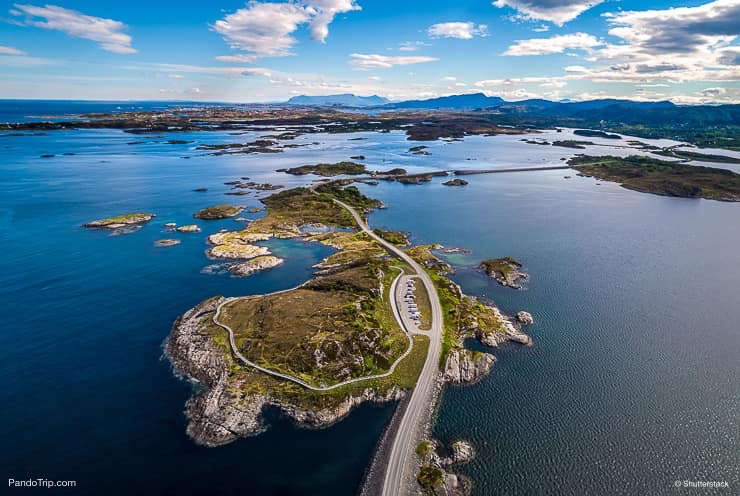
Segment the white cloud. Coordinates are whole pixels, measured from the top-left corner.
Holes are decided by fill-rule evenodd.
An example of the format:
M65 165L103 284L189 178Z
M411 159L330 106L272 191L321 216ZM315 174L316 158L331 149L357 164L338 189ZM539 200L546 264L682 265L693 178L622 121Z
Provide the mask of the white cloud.
M709 88L705 88L699 92L702 96L710 97L714 97L718 96L723 95L727 93L727 89L723 87L713 87Z
M80 12L53 5L47 5L43 7L16 3L10 13L15 16L25 16L23 20L18 20L17 24L37 27L45 29L62 31L72 37L87 39L97 42L102 49L111 52L121 54L132 54L138 51L131 46L132 38L124 32L126 25L116 20L85 15Z
M545 32L549 31L550 27L547 25L543 24L541 25L536 27L532 29L535 32Z
M0 55L22 56L28 55L23 51L12 47L4 46L0 46Z
M493 5L500 8L507 7L507 6L517 10L523 18L533 20L541 20L548 21L560 26L569 21L573 20L585 11L603 2L605 0L494 0Z
M395 66L402 65L400 66L429 62L438 60L437 58L426 56L387 56L376 54L364 54L354 53L349 56L351 57L350 64L356 68L361 70L380 69L390 68Z
M252 1L248 2L247 6L215 22L213 29L222 35L231 48L248 53L242 54L218 56L218 60L226 62L252 63L261 57L278 57L292 55L291 49L297 41L292 35L302 24L307 24L314 40L324 42L329 34L328 26L338 14L362 9L352 0L306 0L302 2L274 3Z
M562 53L567 49L576 49L589 50L597 46L603 46L604 42L598 40L592 35L580 32L571 34L559 35L548 38L537 38L525 40L518 40L505 51L503 55L515 56L536 55L540 55Z
M476 25L474 22L447 22L445 23L440 23L430 26L427 31L430 37L439 38L443 37L446 38L471 39L476 36L487 36L487 26L483 24Z
M224 55L215 57L215 59L223 62L238 63L255 63L258 58L256 55L240 54L233 55Z
M411 52L416 51L425 46L430 46L430 44L425 42L419 41L412 42L408 41L400 44L398 50L400 51Z
M185 77L179 74L169 74L168 77L172 79L182 79Z
M329 33L328 27L336 15L347 12L361 10L360 6L355 4L354 0L310 0L307 4L306 10L313 15L310 25L312 39L323 42L325 41Z
M609 34L622 40L620 44L609 44L593 52L586 60L605 64L587 70L592 81L615 81L648 83L652 82L715 81L735 81L740 79L740 50L732 44L740 33L740 0L717 0L697 7L685 7L662 10L629 11L605 14L611 27Z
M446 76L439 78L444 81L456 81L457 79L456 77L452 76Z

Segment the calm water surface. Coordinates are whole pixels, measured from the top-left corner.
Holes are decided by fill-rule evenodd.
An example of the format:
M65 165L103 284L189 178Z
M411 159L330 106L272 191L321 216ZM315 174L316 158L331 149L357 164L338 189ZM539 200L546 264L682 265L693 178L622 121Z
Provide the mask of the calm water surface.
M213 294L240 295L289 288L311 277L311 265L331 252L321 245L279 240L269 245L288 260L279 268L244 279L206 273L205 237L219 229L239 227L235 221L195 222L191 213L210 204L229 202L258 206L254 197L226 197L223 182L244 177L292 186L307 180L273 172L277 168L343 159L362 153L372 168L405 167L410 170L556 165L577 150L524 144L519 137L469 138L462 143L431 143L429 157L409 156L403 133L363 134L364 141L349 141L343 135L309 135L294 141L307 146L272 155L206 156L193 149L198 143L249 142L255 134L200 133L141 137L115 131L64 131L42 136L0 138L0 234L3 247L1 298L5 322L0 331L0 421L4 435L0 471L9 478L73 479L83 494L147 492L157 494L353 494L393 407L362 407L338 425L322 431L298 430L268 411L270 432L217 449L198 448L185 435L183 408L191 386L174 378L160 348L176 316ZM446 389L434 434L445 440L470 438L478 450L477 460L460 470L474 478L477 494L674 494L673 480L727 480L738 489L740 378L740 299L740 211L737 204L647 196L561 171L471 177L467 188L444 188L439 180L423 186L382 185L362 188L391 207L371 215L371 225L412 231L415 243L440 242L473 250L451 260L458 268L455 278L467 292L494 300L509 314L524 308L535 315L533 347L502 346L492 374L474 386ZM531 275L524 292L501 288L472 269L481 258L510 255L522 259ZM157 218L137 233L115 236L79 227L88 220L135 210L156 211ZM153 241L166 237L164 222L200 223L202 234L176 234L182 245L155 249ZM589 153L631 153L605 144L588 149ZM185 146L164 143L173 138L196 141ZM208 193L191 192L196 187L209 187Z

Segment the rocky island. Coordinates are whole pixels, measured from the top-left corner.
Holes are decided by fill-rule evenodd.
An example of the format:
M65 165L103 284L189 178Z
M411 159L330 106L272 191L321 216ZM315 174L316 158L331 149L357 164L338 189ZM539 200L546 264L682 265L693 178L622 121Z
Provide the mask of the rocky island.
M284 170L287 174L296 175L302 175L313 174L325 177L330 177L338 175L356 175L363 174L367 172L366 166L355 162L345 161L335 163L321 163L314 165L305 165Z
M205 220L216 220L234 217L243 211L244 207L240 206L224 205L218 205L203 209L195 213L193 217Z
M445 186L465 186L469 184L468 181L458 178L457 178L441 183Z
M517 289L521 288L519 281L528 278L527 274L520 271L523 263L511 257L505 257L503 258L495 258L482 261L479 266L489 277L495 278L498 283L502 285Z
M107 229L116 229L143 224L148 222L155 217L155 214L144 212L135 212L97 220L85 224L84 227L90 228Z

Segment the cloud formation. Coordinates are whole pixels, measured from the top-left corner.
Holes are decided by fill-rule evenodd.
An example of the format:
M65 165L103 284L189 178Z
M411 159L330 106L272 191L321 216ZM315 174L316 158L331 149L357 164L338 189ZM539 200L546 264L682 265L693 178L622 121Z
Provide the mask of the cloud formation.
M360 70L381 69L385 69L400 65L402 66L428 62L438 61L437 58L426 56L388 56L376 54L364 54L354 53L349 56L351 57L350 64Z
M500 8L509 7L517 10L522 18L532 20L539 20L548 21L560 26L574 19L587 10L603 2L605 0L494 0L493 5Z
M262 57L278 57L292 55L291 49L297 41L292 35L301 25L307 24L314 40L324 43L329 33L328 26L338 14L362 9L352 0L309 0L299 3L280 3L260 2L252 0L245 7L215 22L213 29L222 35L231 48L247 53L219 56L218 60L228 62L252 63Z
M652 80L663 78L672 81L706 81L737 80L740 76L737 63L740 58L740 48L731 45L740 33L740 0L717 0L695 7L685 7L662 10L630 11L606 14L606 18L611 27L608 34L621 40L620 44L610 44L594 52L589 61L609 63L608 69L623 80ZM601 68L600 77L607 77L606 68Z
M86 39L97 42L101 49L118 54L132 54L138 51L131 46L132 37L125 33L126 25L119 21L86 15L80 12L53 5L47 5L43 7L24 4L14 4L14 9L10 10L11 15L24 18L17 20L17 24L61 31L72 37Z
M444 38L471 39L476 36L487 36L487 26L484 24L477 25L472 22L447 22L443 23L438 23L429 27L427 31L430 37L437 38Z
M0 46L0 55L22 56L26 56L26 52L23 51L12 47L4 46Z
M604 45L605 43L597 39L592 35L580 32L571 34L559 35L548 38L538 38L523 40L518 40L505 51L503 55L514 56L540 55L562 53L568 49L580 49L588 51L595 47Z

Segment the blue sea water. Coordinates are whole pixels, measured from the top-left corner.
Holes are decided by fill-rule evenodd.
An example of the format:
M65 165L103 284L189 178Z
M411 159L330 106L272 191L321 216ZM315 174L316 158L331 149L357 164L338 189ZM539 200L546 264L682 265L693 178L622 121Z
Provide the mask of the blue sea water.
M518 137L468 138L463 142L430 144L431 157L410 156L403 133L361 134L365 141L348 141L344 135L309 135L295 141L306 146L271 155L208 156L194 149L197 144L253 140L252 134L196 133L143 137L110 130L53 132L45 136L4 137L0 142L0 218L3 325L0 331L0 423L3 427L0 473L12 479L78 480L77 494L354 494L393 407L362 407L334 427L319 431L298 430L269 411L269 432L213 450L195 446L185 435L184 404L191 392L190 385L174 377L160 349L176 316L210 295L254 294L291 287L311 277L311 265L331 252L324 246L291 241L271 242L272 249L288 259L283 266L245 279L203 272L207 234L239 225L233 220L206 222L191 219L195 210L226 201L257 207L255 198L224 196L224 182L246 176L256 181L295 185L308 180L273 172L278 168L365 155L372 168L405 167L411 171L558 164L574 151L521 143ZM535 315L534 347L503 346L492 374L474 386L446 389L434 431L442 440L471 439L479 454L475 461L459 470L474 478L477 494L674 494L674 480L727 480L737 490L740 353L738 286L740 279L740 211L737 204L649 196L585 178L563 179L568 171L472 176L466 188L445 188L438 181L418 187L389 184L362 187L390 207L369 217L374 226L412 231L414 243L435 242L472 249L469 255L455 256L456 279L468 293L492 299L506 312L528 309ZM507 255L522 259L531 276L524 292L502 288L473 270L479 259ZM137 210L155 211L158 217L138 232L117 236L80 227L92 219ZM174 236L162 227L168 221L201 224L202 234L176 234L182 245L154 248L154 240ZM185 145L166 144L172 138L195 141ZM605 153L604 144L588 153Z

